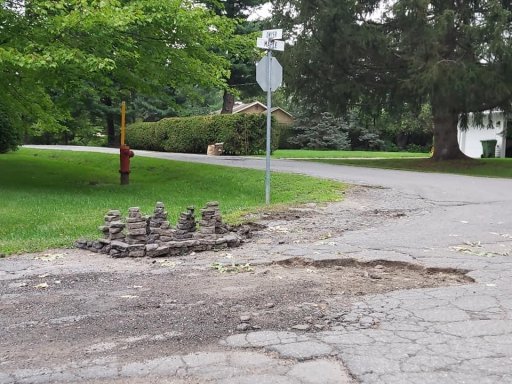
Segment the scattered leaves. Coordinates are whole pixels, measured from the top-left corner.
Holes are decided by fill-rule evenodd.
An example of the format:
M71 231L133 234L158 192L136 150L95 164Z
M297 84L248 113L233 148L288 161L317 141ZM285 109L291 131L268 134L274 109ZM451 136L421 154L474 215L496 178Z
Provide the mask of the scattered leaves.
M165 267L172 269L176 267L177 263L173 261L166 259L162 259L164 260L159 260L156 262L160 264L160 266Z
M42 256L37 256L33 259L36 260L49 261L53 261L59 259L64 258L65 254L63 253L56 253L52 254L49 253L45 254L40 255Z
M486 257L508 256L511 254L508 252L492 252L483 250L483 248L480 242L464 242L465 246L453 246L449 248L454 251L467 254Z
M274 232L284 233L288 233L290 232L288 228L278 225L276 226L268 227L268 230Z
M215 262L211 264L211 268L216 270L221 273L236 273L251 272L255 270L250 266L250 264L249 263L245 264L235 264L237 263L227 264L227 265L219 262Z

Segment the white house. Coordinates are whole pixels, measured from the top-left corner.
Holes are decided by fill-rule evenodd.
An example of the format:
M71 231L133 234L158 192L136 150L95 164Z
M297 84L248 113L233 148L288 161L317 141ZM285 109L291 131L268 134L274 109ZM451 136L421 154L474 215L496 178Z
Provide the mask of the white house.
M458 134L458 140L461 151L469 157L480 158L483 153L483 147L481 141L490 140L496 140L495 157L506 157L507 143L507 124L512 128L512 116L507 116L504 112L494 111L491 114L491 120L493 124L493 128L488 128L489 118L490 112L484 112L483 121L481 126L477 126L473 114L468 115L468 128L465 130L461 130L459 121ZM512 139L509 145L512 148Z

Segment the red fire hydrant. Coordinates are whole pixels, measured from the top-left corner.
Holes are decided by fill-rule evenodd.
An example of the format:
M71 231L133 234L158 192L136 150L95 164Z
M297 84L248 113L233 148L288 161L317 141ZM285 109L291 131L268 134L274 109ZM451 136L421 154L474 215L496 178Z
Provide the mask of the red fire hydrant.
M127 145L121 145L120 150L120 167L121 183L122 185L129 184L130 164L130 158L134 157L134 152L129 149L131 148Z

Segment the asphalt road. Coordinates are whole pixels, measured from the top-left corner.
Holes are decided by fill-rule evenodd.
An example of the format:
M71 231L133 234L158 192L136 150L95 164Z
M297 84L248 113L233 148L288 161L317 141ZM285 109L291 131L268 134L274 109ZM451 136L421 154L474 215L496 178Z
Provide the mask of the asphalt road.
M378 320L378 326L366 329L349 329L341 327L328 332L305 334L290 332L252 332L228 337L219 342L231 351L218 356L220 366L230 365L232 350L242 353L271 352L284 361L306 361L283 373L281 368L268 365L261 355L248 355L247 359L255 359L271 368L264 373L235 378L216 374L205 369L212 356L200 355L205 374L196 382L249 383L341 383L349 380L340 366L332 365L334 356L345 366L355 380L364 383L479 383L512 383L512 193L512 180L338 166L309 162L274 160L271 167L274 171L297 173L338 180L350 183L383 187L381 197L366 202L366 208L374 206L381 210L407 210L411 214L402 220L391 221L381 226L350 231L331 239L329 245L319 241L285 248L261 246L261 258L279 251L282 256L301 256L313 258L352 257L362 260L381 260L402 261L429 267L467 270L476 283L464 286L398 291L366 298L353 308L350 315L357 319ZM215 157L136 151L136 156L145 156L174 160L264 169L264 160L253 158ZM82 147L44 146L30 146L40 148L117 153L115 149Z
M487 202L506 201L512 201L512 196L509 192L512 181L508 179L486 178L432 173L426 173L366 168L326 164L303 161L279 160L271 160L271 171L295 173L336 180L354 184L365 184L393 188L408 194L415 194L421 197L437 201ZM164 159L258 169L265 169L265 158L227 156L215 157L203 155L156 152L149 151L135 150L135 157L131 160L136 162L137 156L151 157ZM49 149L109 153L117 154L119 149L98 147L28 145L26 148Z

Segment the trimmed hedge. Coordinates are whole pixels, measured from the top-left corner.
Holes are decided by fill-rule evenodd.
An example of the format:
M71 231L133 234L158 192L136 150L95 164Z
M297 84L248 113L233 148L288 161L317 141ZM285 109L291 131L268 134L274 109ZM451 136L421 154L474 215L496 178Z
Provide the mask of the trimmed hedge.
M126 132L126 141L129 146L136 149L143 149L152 151L194 153L206 153L209 144L224 143L224 153L228 155L255 155L265 152L266 134L266 114L236 114L234 115L217 115L186 117L174 117L165 119L152 123L135 123L128 126ZM279 125L272 122L272 150L276 149L279 138Z
M208 144L224 142L224 153L230 155L251 155L264 153L266 144L266 114L239 114L225 115L216 115L163 119L157 122L143 122L131 124L127 128L126 140L128 145L135 149L152 150L156 151L206 154ZM272 127L273 132L272 143L273 150L277 148L279 137L279 126L273 122Z

